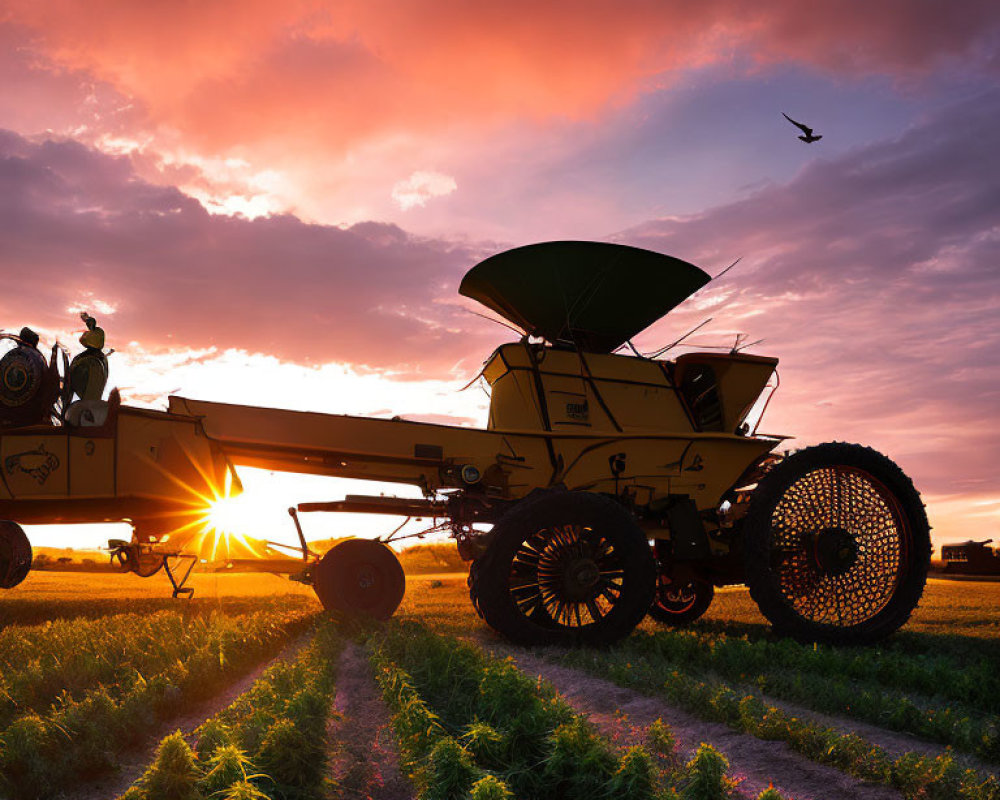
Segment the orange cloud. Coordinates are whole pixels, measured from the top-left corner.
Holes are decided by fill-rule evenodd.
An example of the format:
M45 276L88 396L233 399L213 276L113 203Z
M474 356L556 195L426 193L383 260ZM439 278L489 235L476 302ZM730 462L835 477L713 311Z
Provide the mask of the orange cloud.
M8 18L37 32L41 51L61 66L89 72L146 106L154 124L175 127L189 143L214 151L265 143L288 149L296 141L330 149L348 147L365 138L472 127L501 120L588 116L611 103L628 102L651 81L667 81L672 72L721 61L741 52L761 63L791 60L845 72L921 70L946 56L964 53L998 27L994 3L965 2L960 13L941 14L938 4L901 0L852 6L806 4L795 0L760 5L718 0L695 4L657 0L630 2L479 2L411 0L322 3L295 0L279 3L262 0L185 4L12 0Z

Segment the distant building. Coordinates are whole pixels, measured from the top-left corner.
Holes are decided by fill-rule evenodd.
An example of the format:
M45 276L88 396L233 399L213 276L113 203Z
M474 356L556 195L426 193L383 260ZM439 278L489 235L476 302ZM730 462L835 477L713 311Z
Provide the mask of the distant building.
M963 543L943 545L941 551L945 572L950 573L981 575L1000 575L1000 548L995 549L988 546L994 540L988 539L978 542L970 540Z

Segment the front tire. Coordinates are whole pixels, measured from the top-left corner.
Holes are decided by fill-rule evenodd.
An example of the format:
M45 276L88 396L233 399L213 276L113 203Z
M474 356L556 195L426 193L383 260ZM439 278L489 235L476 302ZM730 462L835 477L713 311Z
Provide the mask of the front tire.
M549 491L536 493L513 508L496 525L488 550L471 571L471 592L475 605L487 624L514 642L527 645L605 645L627 636L642 619L652 603L655 587L656 564L645 535L625 509L608 498L587 492Z
M762 479L753 494L744 525L746 579L751 595L777 632L800 640L845 644L869 644L883 639L905 623L920 599L926 580L931 551L928 522L920 497L910 480L892 460L870 448L848 443L826 443L796 452L783 460Z

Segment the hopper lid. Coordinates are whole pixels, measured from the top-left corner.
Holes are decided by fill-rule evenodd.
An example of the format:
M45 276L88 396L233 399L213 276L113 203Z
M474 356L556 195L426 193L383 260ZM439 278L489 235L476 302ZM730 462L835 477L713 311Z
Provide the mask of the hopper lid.
M528 245L501 252L477 264L465 275L458 292L485 305L527 333L542 337L550 342L569 341L589 352L611 352L653 323L710 281L710 275L693 265L665 254L619 244L582 241L556 241Z

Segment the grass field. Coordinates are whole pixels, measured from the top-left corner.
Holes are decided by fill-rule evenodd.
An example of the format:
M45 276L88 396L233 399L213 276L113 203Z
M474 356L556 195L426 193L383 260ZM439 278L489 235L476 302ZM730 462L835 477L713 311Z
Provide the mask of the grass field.
M649 619L621 644L609 650L525 650L508 645L485 626L470 607L463 574L411 576L403 605L392 622L373 627L338 626L323 616L311 590L284 578L257 574L195 574L193 600L172 600L164 577L42 572L0 596L0 798L301 798L350 797L491 798L818 797L1000 798L1000 584L932 580L911 623L879 648L856 649L804 646L775 638L743 589L720 590L706 617L688 629L665 629ZM402 783L372 773L368 760L399 771Z

